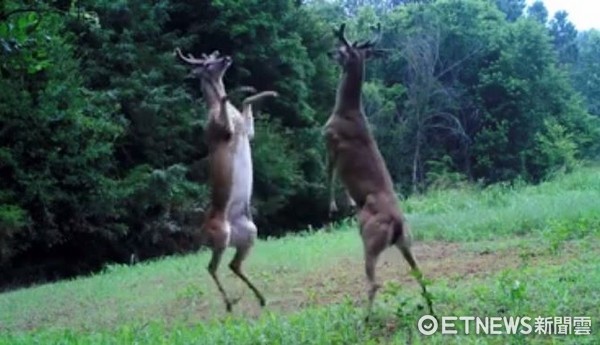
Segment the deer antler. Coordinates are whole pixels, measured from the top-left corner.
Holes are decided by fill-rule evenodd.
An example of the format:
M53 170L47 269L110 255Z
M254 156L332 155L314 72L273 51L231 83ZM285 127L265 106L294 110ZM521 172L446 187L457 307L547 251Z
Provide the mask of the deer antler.
M354 43L354 47L359 48L357 49L371 48L375 46L379 41L380 40L382 35L381 28L381 23L379 23L375 26L372 26L372 29L375 33L374 37L371 39L364 42L360 44L357 42Z
M346 24L344 23L343 23L339 26L341 27L337 30L333 29L334 34L346 47L350 47L350 43L349 42L345 36L345 32L344 34Z
M188 54L188 57L184 56L180 49L181 48L176 48L175 51L180 59L185 62L189 64L200 65L204 64L206 60L205 54L203 54L203 59L199 59L195 58L192 54Z

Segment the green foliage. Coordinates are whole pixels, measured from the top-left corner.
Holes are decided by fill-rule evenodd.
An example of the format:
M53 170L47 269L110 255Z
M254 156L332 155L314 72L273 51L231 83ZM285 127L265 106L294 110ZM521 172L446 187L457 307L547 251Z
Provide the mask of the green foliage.
M501 11L504 12L508 21L513 22L517 20L522 15L525 8L526 4L525 0L495 0L496 4Z
M564 64L571 64L578 60L578 49L576 40L577 38L577 31L575 27L568 19L568 13L563 10L555 13L553 18L550 22L550 32L553 38L553 42L560 62Z
M528 18L530 18L538 22L543 25L547 24L548 18L548 11L543 2L544 1L536 0L527 8L527 12Z
M598 221L600 209L593 200L599 197L598 179L595 175L595 169L583 169L568 175L560 175L555 179L536 186L522 186L517 183L509 184L498 184L486 187L482 190L475 188L434 191L425 197L407 199L402 202L403 209L408 213L414 232L415 238L424 240L471 241L484 238L491 238L505 234L545 233L551 229L558 229L560 224L566 224L573 239L596 233L598 228L590 225Z
M574 87L585 97L588 111L593 115L600 116L600 101L597 95L600 94L600 72L600 59L597 57L600 56L600 31L596 29L592 29L579 35L577 41L579 56L573 70Z
M27 213L23 209L16 205L0 204L0 264L2 264L13 255L16 248L16 245L12 243L14 236L23 228L27 225Z
M451 157L446 155L439 161L436 160L428 161L428 166L427 179L429 182L429 190L436 190L434 189L444 190L452 188L457 188L465 184L466 180L464 175L456 171L452 161Z
M577 162L576 158L578 154L577 149L577 145L572 134L568 132L567 128L554 121L546 120L544 123L544 133L539 133L536 137L538 151L535 156L541 166L552 167L555 169L560 169L568 172L574 168Z
M202 116L189 101L189 97L184 88L185 69L177 64L173 54L175 35L161 31L169 17L167 10L168 2L162 1L151 4L144 1L98 1L88 8L99 15L100 27L83 26L77 21L70 23L70 29L76 33L79 52L84 57L82 70L87 86L97 93L107 95L113 103L118 105L115 117L127 124L127 131L116 147L120 170L126 170L141 164L148 164L153 167L162 168L175 164L192 161L199 158L202 129L198 120Z
M294 196L301 187L302 182L300 166L301 160L300 153L293 149L289 132L287 136L278 121L264 117L255 122L256 136L257 140L253 144L253 164L256 172L254 178L255 197L257 201L254 206L261 218L266 219L276 219L280 211L287 206L289 199ZM268 223L263 225L268 228Z
M116 229L110 214L115 208L110 199L112 181L108 174L113 166L113 144L122 133L122 127L111 118L112 109L82 87L72 47L63 35L59 16L50 14L40 18L26 14L9 16L9 22L1 25L18 29L9 32L17 43L14 50L10 51L3 60L0 83L0 118L2 130L0 134L1 169L3 178L0 184L1 203L10 205L3 214L9 226L2 229L12 235L0 237L0 248L4 249L3 261L21 252L40 247L49 248L71 242L79 233L94 232L100 238L109 238ZM18 28L24 26L29 36L23 43ZM20 24L25 17L28 22L35 17L36 24ZM14 27L12 20L18 21Z
M401 160L393 159L401 153L409 155L411 153L404 148L404 139L407 135L408 129L406 125L399 116L397 108L401 97L406 92L401 85L397 84L386 88L381 82L366 82L364 89L364 105L365 113L372 127L373 134L380 148L382 154L387 163L387 166L394 180L400 180L406 163Z
M524 133L539 133L543 131L545 119L552 118L574 127L571 133L581 133L581 137L588 136L586 128L576 124L585 120L587 115L574 94L563 73L555 67L550 46L544 28L530 21L519 21L510 27L505 38L507 46L502 52L498 61L483 72L480 87L481 97L489 111L487 118L491 126L486 126L475 146L476 151L482 164L475 163L476 172L482 173L492 179L500 180L514 178L519 175L536 178L543 176L544 172L554 167L550 161L545 165L536 165L534 156L540 141L536 141L534 136Z

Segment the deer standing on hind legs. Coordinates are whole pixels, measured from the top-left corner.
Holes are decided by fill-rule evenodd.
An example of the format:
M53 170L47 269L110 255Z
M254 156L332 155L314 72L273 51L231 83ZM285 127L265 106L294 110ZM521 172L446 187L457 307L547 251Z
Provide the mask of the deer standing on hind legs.
M243 102L241 113L229 102L222 79L232 60L229 56L221 57L218 50L209 55L203 54L202 59L195 58L191 55L185 56L177 49L177 56L184 62L193 66L191 75L200 78L203 96L208 106L208 122L206 130L206 137L209 149L209 161L211 196L211 203L201 228L201 244L209 246L212 250L212 255L208 269L222 296L228 313L239 299L229 299L217 275L217 270L226 247L236 247L236 252L228 267L253 291L261 307L267 304L264 297L243 272L241 266L253 246L257 233L257 228L252 219L250 203L252 194L253 172L250 145L249 141L254 137L254 124L252 104L264 98L278 96L275 91L265 91L247 98Z
M397 247L410 266L413 274L419 282L431 314L433 314L431 297L427 291L423 277L410 248L411 237L409 228L405 218L399 208L399 201L394 191L391 178L381 154L371 132L363 111L361 95L365 65L365 60L383 55L384 51L374 48L381 35L381 26L377 25L377 34L375 38L362 43L355 42L351 45L344 34L345 24L333 32L341 44L331 55L342 67L341 79L337 90L336 101L333 111L324 127L324 133L327 150L327 175L330 191L330 212L335 212L334 189L335 175L339 177L351 199L356 203L360 232L364 247L365 269L369 287L367 316L368 320L376 293L380 286L376 281L375 270L379 255L392 244Z

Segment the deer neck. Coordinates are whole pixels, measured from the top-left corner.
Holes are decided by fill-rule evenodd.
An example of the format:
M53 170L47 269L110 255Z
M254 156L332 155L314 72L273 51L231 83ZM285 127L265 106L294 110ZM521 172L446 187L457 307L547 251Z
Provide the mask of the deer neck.
M204 97L207 104L209 108L218 107L220 106L222 98L226 96L224 85L221 79L217 80L211 80L203 78L201 82L201 86Z
M362 101L361 96L364 71L364 61L360 61L355 64L352 64L342 71L340 82L337 92L336 107L338 110L347 110L362 109Z

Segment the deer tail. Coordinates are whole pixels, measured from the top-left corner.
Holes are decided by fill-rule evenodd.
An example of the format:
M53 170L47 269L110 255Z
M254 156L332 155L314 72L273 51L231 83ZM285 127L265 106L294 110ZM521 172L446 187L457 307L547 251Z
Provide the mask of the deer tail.
M410 245L411 238L410 229L405 219L401 219L400 221L395 221L393 226L392 233L390 241L390 245L394 245L404 241L403 245Z

